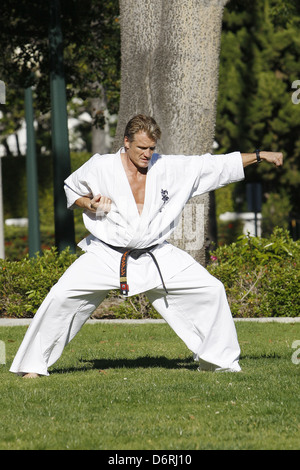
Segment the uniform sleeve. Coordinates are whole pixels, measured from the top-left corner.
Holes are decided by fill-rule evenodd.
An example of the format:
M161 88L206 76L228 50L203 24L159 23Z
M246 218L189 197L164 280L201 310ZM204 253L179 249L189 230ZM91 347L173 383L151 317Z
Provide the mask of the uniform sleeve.
M97 155L95 155L78 169L69 176L64 182L64 188L67 200L67 206L70 210L76 208L75 201L81 197L86 196L92 197L92 193L89 182L91 175L92 168L94 160Z
M206 193L222 187L234 182L241 181L245 178L241 154L240 152L233 152L225 155L216 155L206 154L196 158L200 159L197 166L198 172L195 181L191 196L192 197Z

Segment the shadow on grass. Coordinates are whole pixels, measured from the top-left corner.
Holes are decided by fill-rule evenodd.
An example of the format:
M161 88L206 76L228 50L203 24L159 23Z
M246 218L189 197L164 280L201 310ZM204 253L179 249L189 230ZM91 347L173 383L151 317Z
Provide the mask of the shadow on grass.
M148 369L152 368L175 369L184 369L192 371L196 370L199 364L194 361L192 357L182 358L167 358L164 356L143 356L135 358L97 359L92 359L84 358L78 359L82 366L74 367L55 368L51 369L51 374L61 374L79 372L91 370L124 369L136 369L141 368ZM240 360L253 360L256 362L267 360L277 360L281 358L280 354L272 353L267 354L247 354L241 355Z
M182 369L195 370L198 366L192 358L179 358L169 359L163 356L155 357L146 356L130 359L126 358L110 359L95 359L91 360L87 359L79 359L82 364L82 367L62 368L60 369L56 368L51 370L51 374L58 373L56 374L62 373L86 371L95 369L99 370L129 368L127 369L143 368L147 369L152 368L177 369Z
M245 354L240 356L240 360L248 359L255 360L275 359L283 359L284 357L283 355L275 352L269 352L271 353L259 354Z

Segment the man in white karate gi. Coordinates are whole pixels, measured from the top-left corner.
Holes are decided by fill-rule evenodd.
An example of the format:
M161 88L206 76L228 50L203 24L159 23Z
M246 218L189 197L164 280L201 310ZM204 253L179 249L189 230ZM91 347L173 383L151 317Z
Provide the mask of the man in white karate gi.
M216 189L244 178L244 167L262 160L281 166L283 158L282 153L264 151L246 154L235 152L225 155L162 155L155 153L155 146L161 134L159 127L153 118L138 114L130 120L125 129L124 146L115 154L95 155L65 180L65 190L69 208L83 207L83 218L90 235L78 244L84 252L67 270L49 293L35 315L13 362L10 371L28 378L49 375L48 368L59 359L65 346L78 332L110 290L120 288L123 295L130 296L145 292L150 302L191 351L201 370L237 372L241 370L239 363L240 350L234 324L222 283L211 275L188 254L166 241L174 230L184 207L190 198Z

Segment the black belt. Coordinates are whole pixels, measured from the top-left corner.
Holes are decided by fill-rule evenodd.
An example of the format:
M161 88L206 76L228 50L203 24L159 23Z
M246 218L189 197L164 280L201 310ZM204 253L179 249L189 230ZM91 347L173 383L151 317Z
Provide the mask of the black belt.
M136 260L143 254L149 254L153 260L156 266L160 276L165 292L168 293L164 283L162 275L157 261L154 255L151 250L159 245L155 245L145 248L139 249L135 248L117 247L101 241L106 245L118 252L122 253L120 265L120 290L121 294L127 296L129 291L129 286L127 282L127 264L129 256L130 256Z

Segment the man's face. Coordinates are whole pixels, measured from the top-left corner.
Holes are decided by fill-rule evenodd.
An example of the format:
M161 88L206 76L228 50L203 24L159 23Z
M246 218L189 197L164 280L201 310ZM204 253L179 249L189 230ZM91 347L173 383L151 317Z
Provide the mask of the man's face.
M132 163L138 168L143 169L147 168L152 156L155 149L156 141L148 137L145 132L141 131L141 132L136 133L132 142L130 142L126 136L124 139L124 143L127 154Z

